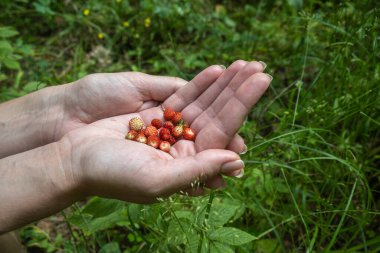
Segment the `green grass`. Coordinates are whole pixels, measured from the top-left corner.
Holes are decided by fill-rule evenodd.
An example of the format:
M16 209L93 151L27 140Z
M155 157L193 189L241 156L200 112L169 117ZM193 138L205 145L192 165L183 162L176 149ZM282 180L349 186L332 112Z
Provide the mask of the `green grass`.
M0 99L4 101L26 94L45 85L54 85L73 81L89 73L131 70L153 74L172 75L190 79L203 68L212 64L231 64L235 59L262 60L268 64L268 70L274 77L271 87L247 118L240 132L245 138L249 151L243 157L246 163L244 179L228 179L228 188L200 198L190 198L175 196L156 205L144 206L94 198L86 204L80 203L64 211L64 219L59 223L65 229L48 233L33 225L24 228L21 233L26 244L39 251L90 252L235 252L380 252L379 208L380 166L380 52L379 48L380 6L376 1L351 1L344 3L333 1L258 1L251 4L247 1L163 1L154 0L133 1L38 1L1 1L0 27L13 26L0 31ZM151 19L150 28L144 25L146 17ZM85 9L91 10L88 16L82 15ZM129 27L122 26L125 21L129 21ZM105 38L98 39L100 32Z

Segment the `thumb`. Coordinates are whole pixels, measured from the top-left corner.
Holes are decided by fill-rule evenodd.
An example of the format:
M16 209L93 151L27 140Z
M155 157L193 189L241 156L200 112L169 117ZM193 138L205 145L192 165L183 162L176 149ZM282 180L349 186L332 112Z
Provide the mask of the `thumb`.
M212 178L221 173L226 173L241 169L244 167L244 163L240 159L238 155L232 151L219 149L209 149L196 154L196 155L171 160L161 161L164 163L161 167L162 167L160 178L161 184L163 185L162 194L171 194L190 187L197 183L205 182L207 179Z

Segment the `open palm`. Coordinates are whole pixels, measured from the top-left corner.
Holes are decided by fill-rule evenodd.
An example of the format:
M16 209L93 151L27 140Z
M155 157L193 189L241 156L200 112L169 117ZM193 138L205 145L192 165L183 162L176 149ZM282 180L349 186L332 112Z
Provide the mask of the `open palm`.
M234 152L226 150L229 145L231 150L241 151L243 142L235 135L250 109L264 93L270 82L270 77L261 73L262 65L256 62L249 63L242 61L237 61L214 80L210 80L211 73L218 71L217 66L210 67L202 72L188 84L180 89L164 101L163 105L182 112L185 119L197 133L195 142L183 140L176 143L168 154L144 144L125 140L124 136L128 130L128 122L133 117L141 117L147 124L154 118L162 118L162 110L160 106L153 107L134 113L103 119L68 133L62 140L70 150L72 171L82 186L82 190L87 195L97 195L116 198L139 203L153 202L157 197L164 196L183 190L195 194L202 194L202 187L191 191L191 183L195 181L206 182L206 186L213 188L222 186L223 180L219 173L230 174L234 171L242 169L243 165L238 155Z

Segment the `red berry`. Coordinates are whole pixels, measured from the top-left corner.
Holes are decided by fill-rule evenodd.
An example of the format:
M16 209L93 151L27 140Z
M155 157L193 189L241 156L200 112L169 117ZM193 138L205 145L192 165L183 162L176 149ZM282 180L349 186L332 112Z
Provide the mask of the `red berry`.
M172 131L172 135L176 138L178 138L182 136L184 128L183 130L183 126L179 125L177 126L175 126Z
M172 118L172 122L175 124L177 124L181 122L182 118L182 113L180 112L175 112L174 116Z
M135 141L142 143L146 143L147 142L147 138L146 137L143 133L140 133L136 136Z
M170 143L166 141L162 141L159 146L160 150L165 151L163 152L168 152L169 154L170 150L170 146L171 147Z
M144 131L145 136L147 137L152 136L156 136L158 135L158 131L156 127L152 126L148 126Z
M183 132L183 138L186 140L190 140L194 141L195 139L195 134L194 130L193 130L190 128L185 128Z
M154 119L151 121L151 125L157 128L158 129L162 127L162 121L159 119Z
M159 136L161 139L162 140L166 141L170 139L171 135L169 130L165 128L161 128L159 132Z
M175 113L175 111L170 108L166 108L164 111L164 116L165 120L171 120L173 117Z
M152 135L154 136L149 136L147 140L147 145L149 145L155 148L158 148L161 142L161 141L158 136L156 136Z
M132 140L134 140L136 137L138 133L136 132L138 131L132 130L131 130L126 134L125 139Z
M174 129L174 124L172 122L168 121L166 121L163 126L163 127L169 129L167 130L172 131L173 127Z
M132 118L129 122L129 126L131 130L139 131L144 128L144 123L140 118L136 117Z
M172 145L174 145L176 143L176 139L172 136L169 137L171 138L167 141Z

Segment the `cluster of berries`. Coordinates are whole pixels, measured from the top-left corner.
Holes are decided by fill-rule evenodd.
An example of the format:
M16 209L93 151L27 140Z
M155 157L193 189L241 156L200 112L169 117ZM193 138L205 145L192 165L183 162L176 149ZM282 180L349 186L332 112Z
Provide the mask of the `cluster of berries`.
M181 112L176 112L170 108L166 108L163 113L164 115L165 122L163 122L159 119L153 119L150 126L145 127L144 123L141 119L137 117L133 118L129 121L129 125L130 131L126 134L125 139L132 140L149 145L155 148L158 148L163 151L168 152L170 151L171 145L173 145L182 138L186 140L195 141L195 132L190 128L188 123L183 120Z

